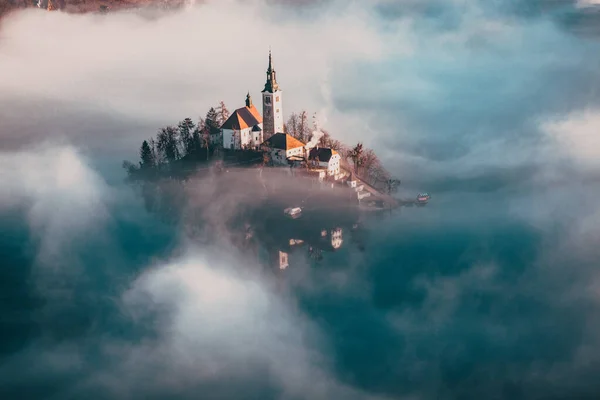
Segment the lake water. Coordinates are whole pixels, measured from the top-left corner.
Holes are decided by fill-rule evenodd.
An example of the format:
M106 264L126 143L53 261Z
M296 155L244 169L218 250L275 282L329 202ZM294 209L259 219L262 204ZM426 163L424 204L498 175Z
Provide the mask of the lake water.
M591 279L597 265L596 254L587 241L590 236L577 236L580 213L562 205L565 194L502 190L490 192L432 192L433 197L426 207L404 207L389 213L348 218L319 216L323 226L313 222L306 224L281 218L251 220L253 248L242 250L244 263L262 265L261 279L277 288L274 295L294 304L294 312L309 324L319 340L306 339L308 348L320 354L330 379L355 391L357 398L593 398L599 392L597 346L598 307ZM111 218L98 229L90 229L59 248L50 261L39 259L45 239L31 230L23 212L2 216L1 323L0 369L2 398L125 398L150 384L137 376L124 392L108 389L102 378L111 371L116 355L107 350L107 343L129 343L134 346L161 335L154 322L170 316L168 307L141 318L123 310L122 300L138 276L180 250L181 226L166 224L144 210L130 193L109 207ZM281 398L281 392L270 373L252 374L252 367L246 375L213 372L218 379L155 383L150 398ZM289 257L283 270L271 255L283 250ZM244 318L229 328L246 330ZM212 340L211 346L227 348L227 343ZM336 245L332 245L332 232L336 227ZM304 243L290 245L294 237ZM259 351L272 352L269 345ZM579 211L590 205L582 202ZM161 366L153 366L160 376ZM412 195L410 188L401 195Z

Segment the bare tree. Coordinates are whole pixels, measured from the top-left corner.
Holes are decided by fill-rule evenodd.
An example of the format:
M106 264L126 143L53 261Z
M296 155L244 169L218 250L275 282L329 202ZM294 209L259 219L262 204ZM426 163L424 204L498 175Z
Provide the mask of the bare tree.
M319 147L330 148L330 146L329 146L332 141L332 139L329 133L324 131L322 131L323 134L319 139L318 143Z
M352 159L354 165L354 169L355 173L359 174L359 171L358 171L361 166L364 149L363 151L363 144L359 141L348 153L348 157Z
M205 122L202 124L202 128L199 130L200 140L200 146L206 148L206 160L210 159L209 158L209 151L210 145L211 131L215 128L211 129L211 125Z
M296 113L292 113L289 117L288 120L284 126L284 129L286 133L296 138L298 138L298 116Z
M226 122L230 115L229 111L223 101L220 101L216 111L217 111L217 120L220 128L225 122Z
M363 148L363 152L360 156L359 167L360 171L357 172L364 177L369 177L380 174L382 170L381 164L378 158L373 150Z
M390 177L383 183L385 183L385 187L387 194L392 195L390 194L396 193L401 182L399 179L395 179L395 178Z
M318 143L319 147L330 148L339 152L343 152L347 151L342 143L338 140L333 139L329 133L328 131L321 129L320 130L323 134L320 138Z
M306 143L310 140L311 132L310 127L309 129L308 123L307 112L303 110L300 114L298 118L297 136L296 137L300 140Z
M154 164L156 168L160 168L161 164L160 160L158 159L156 142L154 138L150 138L148 142L151 150L152 159L154 160Z

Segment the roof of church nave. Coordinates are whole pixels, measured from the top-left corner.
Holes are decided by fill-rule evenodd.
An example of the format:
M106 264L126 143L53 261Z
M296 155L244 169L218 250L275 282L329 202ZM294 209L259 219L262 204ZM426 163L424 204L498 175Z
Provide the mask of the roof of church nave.
M252 103L250 95L248 93L246 100L246 106L235 110L227 120L221 127L223 129L233 129L237 130L244 129L255 126L263 122L262 117L256 107Z

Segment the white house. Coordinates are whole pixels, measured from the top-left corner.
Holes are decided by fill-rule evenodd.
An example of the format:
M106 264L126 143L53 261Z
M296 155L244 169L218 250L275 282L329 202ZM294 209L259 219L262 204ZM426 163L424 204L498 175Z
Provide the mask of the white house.
M342 230L341 228L337 228L331 231L331 244L332 248L337 250L338 249L342 246L343 242L343 235Z
M221 127L224 148L237 150L244 149L257 149L263 141L262 122L262 117L255 106L252 104L252 100L249 92L246 98L246 106L242 108L235 110L227 120Z
M264 142L262 145L270 151L271 159L275 165L288 165L290 158L304 157L304 148L305 144L290 135L283 133L276 133Z
M339 175L340 171L340 167L341 157L337 151L329 148L323 148L315 147L310 150L308 159L310 163L319 167L327 169L327 176L334 176Z

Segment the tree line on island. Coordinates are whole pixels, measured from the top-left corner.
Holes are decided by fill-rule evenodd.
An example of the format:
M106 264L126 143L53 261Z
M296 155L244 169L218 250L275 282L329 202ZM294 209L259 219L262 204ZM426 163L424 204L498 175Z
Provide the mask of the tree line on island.
M170 125L159 129L155 136L143 141L139 150L140 160L137 164L127 161L123 161L123 168L127 171L129 180L149 180L172 175L181 170L189 170L213 160L220 160L223 155L220 128L231 114L222 100L217 107L210 107L204 118L200 117L196 123L190 118L186 118L174 125ZM333 138L328 131L318 128L322 134L318 142L318 146L335 150L340 154L343 162L351 165L354 173L367 183L381 191L391 194L397 191L400 181L392 176L384 167L373 150L367 148L360 142L351 147ZM292 113L284 125L284 132L307 144L312 138L316 124L309 125L307 111L298 113ZM270 158L264 155L260 157L259 165L264 166L270 164ZM250 151L237 151L241 154L246 153L259 153Z

